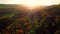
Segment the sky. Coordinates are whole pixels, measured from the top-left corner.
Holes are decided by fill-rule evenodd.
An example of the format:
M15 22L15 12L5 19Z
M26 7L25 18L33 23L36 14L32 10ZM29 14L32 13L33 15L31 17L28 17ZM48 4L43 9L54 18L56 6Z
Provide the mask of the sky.
M60 0L0 0L0 4L21 4L32 5L48 5L59 4L60 2Z

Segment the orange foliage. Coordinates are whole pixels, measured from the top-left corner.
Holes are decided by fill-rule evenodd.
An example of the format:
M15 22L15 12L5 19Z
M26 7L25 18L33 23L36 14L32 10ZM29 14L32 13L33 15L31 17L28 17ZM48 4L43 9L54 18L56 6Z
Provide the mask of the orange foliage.
M21 24L20 25L16 25L16 28L20 28Z
M31 23L31 20L25 23L23 23L23 26L27 25L27 24Z
M23 34L24 32L24 31L20 29L20 30L17 31L17 34Z
M27 15L26 17L20 18L15 21L14 22L14 23L18 22L22 20L24 20L29 17Z

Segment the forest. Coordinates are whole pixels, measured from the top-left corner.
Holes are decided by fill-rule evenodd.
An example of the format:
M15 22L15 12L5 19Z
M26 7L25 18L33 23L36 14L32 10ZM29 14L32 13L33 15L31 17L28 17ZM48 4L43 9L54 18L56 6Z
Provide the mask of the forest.
M22 5L18 5L12 4L14 5L10 4L8 5L4 4L0 4L0 34L60 34L60 4L56 5L48 6L38 6L32 9L31 10L26 7Z

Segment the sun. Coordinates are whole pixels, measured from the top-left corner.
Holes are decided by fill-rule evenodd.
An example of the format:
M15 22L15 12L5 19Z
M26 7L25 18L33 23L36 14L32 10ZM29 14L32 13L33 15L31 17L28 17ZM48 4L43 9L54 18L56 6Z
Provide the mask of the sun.
M33 6L44 5L50 5L55 4L55 1L49 0L11 0L4 3L9 4L22 4L32 7Z

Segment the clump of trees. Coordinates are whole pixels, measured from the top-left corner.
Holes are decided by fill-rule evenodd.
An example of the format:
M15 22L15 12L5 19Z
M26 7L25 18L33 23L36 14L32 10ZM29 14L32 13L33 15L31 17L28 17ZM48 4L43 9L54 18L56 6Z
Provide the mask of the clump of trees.
M53 5L46 8L44 12L46 13L42 20L40 22L40 26L39 24L40 28L39 26L37 30L36 28L36 34L60 34L60 4L58 5Z

